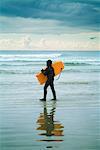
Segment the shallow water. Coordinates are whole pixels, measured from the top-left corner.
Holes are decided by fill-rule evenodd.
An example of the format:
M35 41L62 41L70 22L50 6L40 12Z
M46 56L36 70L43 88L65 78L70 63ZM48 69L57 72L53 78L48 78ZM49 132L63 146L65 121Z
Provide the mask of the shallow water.
M99 64L99 52L53 52L50 57L50 52L34 52L25 51L27 52L11 51L0 51L0 150L44 150L49 149L56 150L66 150L64 149L73 150L98 150L99 148L100 138L99 134L100 128L100 119L99 112L100 114L99 88L100 82L99 73L100 69ZM45 61L49 57L54 60L63 60L65 64L65 68L61 75L60 79L58 80L55 79L55 86L57 94L57 101L51 101L52 94L49 88L48 93L47 101L43 102L39 101L43 94L43 86L39 85L35 77L35 73L39 71L45 65Z

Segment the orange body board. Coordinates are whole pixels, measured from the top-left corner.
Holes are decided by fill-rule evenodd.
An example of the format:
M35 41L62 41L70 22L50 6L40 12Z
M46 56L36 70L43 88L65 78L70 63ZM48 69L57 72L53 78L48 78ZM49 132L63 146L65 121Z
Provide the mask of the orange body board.
M57 61L58 62L54 62L52 65L53 69L54 67L55 76L61 73L61 72L64 68L64 63L61 61ZM38 80L41 85L45 83L47 81L47 77L42 73L41 72L37 74L36 75L36 76Z

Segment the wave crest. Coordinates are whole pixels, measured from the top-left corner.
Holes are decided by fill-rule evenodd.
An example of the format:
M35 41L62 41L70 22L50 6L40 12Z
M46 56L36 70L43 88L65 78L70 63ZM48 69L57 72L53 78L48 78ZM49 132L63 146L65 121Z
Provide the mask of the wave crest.
M57 53L53 54L35 54L29 55L31 54L25 55L21 55L15 54L17 55L4 55L6 54L0 55L0 61L19 61L20 63L20 61L24 62L28 62L31 61L29 62L33 61L31 62L38 61L44 61L48 59L54 59L59 57L62 55L60 53Z

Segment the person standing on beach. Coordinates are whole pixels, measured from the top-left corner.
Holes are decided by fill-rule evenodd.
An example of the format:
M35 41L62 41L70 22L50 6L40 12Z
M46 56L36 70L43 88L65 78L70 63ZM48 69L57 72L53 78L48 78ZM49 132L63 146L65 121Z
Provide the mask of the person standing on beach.
M40 100L46 101L47 91L48 86L50 86L52 91L53 97L52 101L53 100L56 100L56 93L54 87L54 77L55 75L54 70L52 66L52 62L53 61L49 60L47 62L47 67L44 71L42 68L41 72L46 76L47 76L47 80L44 87L44 97L41 99Z

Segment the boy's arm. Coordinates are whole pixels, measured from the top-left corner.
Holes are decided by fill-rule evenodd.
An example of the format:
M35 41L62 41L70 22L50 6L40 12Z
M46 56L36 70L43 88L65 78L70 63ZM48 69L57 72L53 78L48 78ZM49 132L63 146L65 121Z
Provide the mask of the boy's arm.
M41 72L46 76L48 73L47 67L44 71L42 68Z

